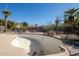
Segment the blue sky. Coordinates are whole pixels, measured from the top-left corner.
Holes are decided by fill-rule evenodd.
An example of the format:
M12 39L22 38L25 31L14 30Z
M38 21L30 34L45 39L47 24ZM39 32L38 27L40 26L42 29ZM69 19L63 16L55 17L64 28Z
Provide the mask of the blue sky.
M51 21L53 23L54 23L57 16L63 17L64 11L68 9L75 8L79 8L79 4L75 3L77 4L72 3L68 4L69 3L47 3L49 4L43 3L44 4L40 3L24 3L26 4L22 3L24 4L20 3L13 3L15 4L11 3L9 4L7 4L8 10L12 11L11 12L11 16L8 18L10 19L17 22L24 22L25 21L29 23L30 24L36 24L40 25L45 24ZM4 18L2 11L5 9L5 4L3 3L2 5L0 2L0 18Z

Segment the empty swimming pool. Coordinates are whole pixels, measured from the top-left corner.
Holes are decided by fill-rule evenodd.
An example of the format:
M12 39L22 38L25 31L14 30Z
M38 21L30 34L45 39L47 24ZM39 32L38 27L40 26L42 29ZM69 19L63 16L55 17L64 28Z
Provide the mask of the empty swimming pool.
M27 52L28 50L27 54L30 55L69 55L69 52L68 51L64 49L59 47L61 44L62 46L62 42L59 40L55 38L50 37L41 35L36 35L32 34L34 35L30 34L25 34L27 35L20 35L20 37L16 37L12 42L12 46L13 44L14 46L22 48L26 50ZM64 54L64 52L65 52L65 53Z

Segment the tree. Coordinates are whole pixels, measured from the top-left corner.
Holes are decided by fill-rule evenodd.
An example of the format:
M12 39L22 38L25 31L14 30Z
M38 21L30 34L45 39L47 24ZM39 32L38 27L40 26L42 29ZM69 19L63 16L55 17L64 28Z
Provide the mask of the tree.
M23 22L23 26L26 26L27 28L28 24L27 22Z
M10 16L11 13L7 10L4 10L3 13L5 17L4 19L5 21L5 32L7 32L7 17Z
M5 22L3 19L0 19L0 26L4 26Z
M16 28L16 23L14 21L8 20L7 23L8 21L7 28L11 30L15 28Z
M79 9L79 8L75 9L74 8L70 9L66 11L64 11L66 19L65 17L65 23L69 24L67 25L72 25L74 23L75 19L75 17L77 17Z
M24 22L20 24L21 26L21 28L20 29L24 31L26 31L28 27L28 23L26 22Z
M79 10L79 8L75 9L74 8L70 9L66 11L64 11L64 23L66 27L66 30L68 27L68 31L73 31L74 27L76 23L76 19L74 18L77 18Z
M57 30L59 30L59 25L60 21L61 21L59 17L56 17L55 24L55 29L57 34Z
M15 21L7 20L7 28L8 30L12 30L12 29L16 28L16 24ZM5 26L5 20L1 19L0 20L0 26Z

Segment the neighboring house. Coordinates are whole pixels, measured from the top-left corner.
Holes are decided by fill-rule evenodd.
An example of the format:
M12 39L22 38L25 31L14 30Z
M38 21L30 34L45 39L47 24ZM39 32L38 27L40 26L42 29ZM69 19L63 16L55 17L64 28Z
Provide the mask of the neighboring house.
M17 23L16 28L21 28L21 26L22 25L18 24Z

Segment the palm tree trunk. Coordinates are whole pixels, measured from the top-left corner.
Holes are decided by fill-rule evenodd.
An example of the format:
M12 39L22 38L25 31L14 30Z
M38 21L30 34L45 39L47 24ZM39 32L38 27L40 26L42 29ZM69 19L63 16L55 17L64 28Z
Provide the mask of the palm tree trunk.
M5 16L5 32L7 32L7 16Z

